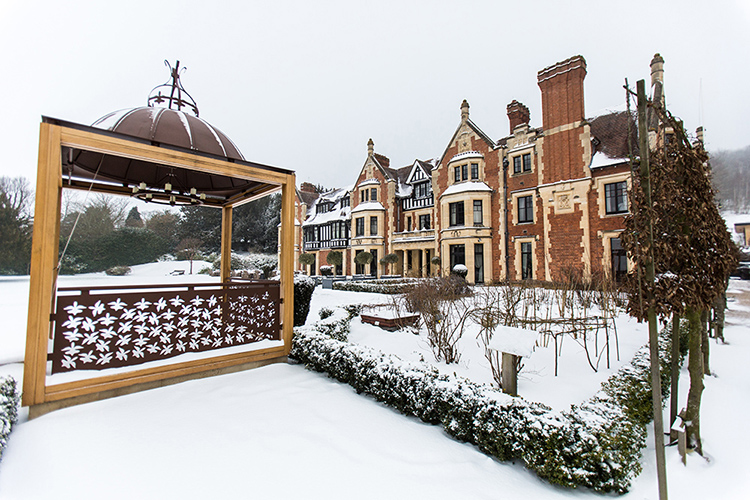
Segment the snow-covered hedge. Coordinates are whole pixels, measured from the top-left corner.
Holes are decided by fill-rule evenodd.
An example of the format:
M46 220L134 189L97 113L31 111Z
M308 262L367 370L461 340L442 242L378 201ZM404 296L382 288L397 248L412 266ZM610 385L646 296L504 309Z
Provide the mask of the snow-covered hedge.
M354 280L338 281L332 283L332 289L336 290L360 292L366 292L386 294L397 294L405 292L419 281L415 279L403 279L367 280L358 281Z
M359 393L365 393L407 415L413 415L428 423L439 424L454 438L474 444L482 451L501 460L519 459L541 477L553 483L569 487L585 486L598 491L624 493L641 470L639 459L647 436L642 411L630 411L629 403L641 409L645 400L650 401L650 390L643 391L649 380L647 348L643 348L636 354L633 365L623 368L603 385L603 389L587 401L564 412L557 412L542 404L511 397L488 387L460 377L440 374L436 368L426 363L410 363L367 347L348 343L327 334L329 326L321 322L296 330L290 357L350 385ZM662 340L662 351L670 342Z
M299 274L295 274L294 279L294 326L300 326L305 324L309 311L311 299L316 285L316 281L308 276Z
M20 402L20 392L18 391L16 381L11 377L0 378L0 459L2 459L3 451L6 447L11 430L17 421Z

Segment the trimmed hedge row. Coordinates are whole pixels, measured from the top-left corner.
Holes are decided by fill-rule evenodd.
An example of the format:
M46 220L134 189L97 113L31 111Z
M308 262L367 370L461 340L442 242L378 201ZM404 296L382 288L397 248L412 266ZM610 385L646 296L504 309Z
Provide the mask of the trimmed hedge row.
M335 339L324 332L331 328L320 323L296 329L290 357L350 385L359 393L365 393L407 415L413 415L428 423L442 425L448 434L460 440L474 444L483 452L502 460L520 459L543 479L568 487L586 486L598 491L624 493L641 470L640 457L646 442L646 416L642 410L651 399L647 345L637 352L631 365L624 367L608 380L600 391L587 401L564 412L556 412L542 404L512 397L461 377L440 374L436 368L426 363L410 363L370 348ZM669 342L666 328L662 333L661 352L668 365ZM345 321L342 314L335 322Z
M0 378L0 459L2 459L3 452L7 444L12 427L17 423L21 395L18 390L16 381L11 377Z
M400 279L372 280L355 281L357 280L336 281L332 283L332 288L334 290L377 293L386 294L398 294L407 292L412 287L419 283L419 280L413 279L404 278Z

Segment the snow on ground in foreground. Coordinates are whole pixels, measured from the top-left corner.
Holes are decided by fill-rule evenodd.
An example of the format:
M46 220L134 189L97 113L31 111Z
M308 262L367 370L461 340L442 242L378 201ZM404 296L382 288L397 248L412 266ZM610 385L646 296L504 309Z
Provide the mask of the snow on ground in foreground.
M13 432L0 468L0 499L174 498L187 499L253 497L342 499L346 498L515 499L603 498L584 490L568 490L551 486L516 464L497 462L448 437L441 429L401 415L324 376L293 365L273 365L251 371L195 381L57 411L29 422L23 419ZM703 445L711 461L691 454L686 468L679 462L676 447L666 448L670 498L693 499L745 499L750 482L746 469L750 435L744 427L750 407L750 313L750 282L731 280L725 346L711 341L711 367L715 376L705 378L702 418ZM652 436L644 453L644 470L623 500L658 499ZM371 335L409 353L413 345L401 346L398 337L366 325L353 321L353 337ZM313 298L311 320L321 307L348 303L352 296L323 293L318 287ZM563 388L550 376L534 386L543 399ZM372 303L389 299L376 294L353 294L357 302ZM21 364L0 366L0 374L11 373L20 379ZM682 369L680 394L684 404L688 387L687 370ZM571 367L557 378L572 386L584 382L562 375L575 372ZM0 282L0 298L8 300L5 283ZM526 384L525 394L530 394L532 385Z

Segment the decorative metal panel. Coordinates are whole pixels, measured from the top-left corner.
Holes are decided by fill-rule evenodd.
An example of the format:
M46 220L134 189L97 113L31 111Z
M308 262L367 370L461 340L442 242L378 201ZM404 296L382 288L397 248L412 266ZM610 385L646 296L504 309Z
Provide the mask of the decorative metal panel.
M151 361L165 359L185 353L199 352L251 343L266 339L277 340L281 338L279 315L280 288L277 281L244 283L74 288L62 288L58 290L52 359L52 373L86 369L97 370L135 365Z

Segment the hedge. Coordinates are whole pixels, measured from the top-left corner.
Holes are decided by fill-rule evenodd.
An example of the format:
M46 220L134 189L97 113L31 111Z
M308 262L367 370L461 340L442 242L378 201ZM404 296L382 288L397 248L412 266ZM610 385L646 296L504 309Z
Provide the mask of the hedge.
M2 459L3 451L7 445L10 433L18 418L18 414L20 403L20 393L18 390L16 381L11 377L0 378L0 459Z
M601 492L624 493L641 470L640 457L646 442L646 425L652 417L643 411L651 399L648 347L644 346L636 354L632 362L613 375L592 398L568 411L557 412L543 404L512 397L458 376L440 374L436 368L426 363L411 363L364 346L352 344L327 334L334 315L339 323L345 316L335 314L326 319L327 324L319 323L296 329L290 357L353 387L359 393L365 393L407 415L415 416L428 423L442 425L447 433L457 439L474 444L484 453L502 460L520 459L530 469L549 482L568 487L585 486ZM660 349L665 366L669 364L669 326L661 332ZM661 370L668 380L662 384L668 388L669 370Z
M416 279L402 278L400 279L370 280L357 281L357 280L334 281L332 285L333 290L375 293L388 294L397 294L404 293L420 282Z

